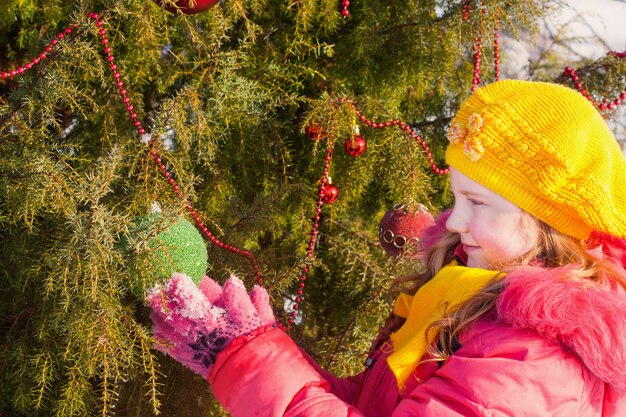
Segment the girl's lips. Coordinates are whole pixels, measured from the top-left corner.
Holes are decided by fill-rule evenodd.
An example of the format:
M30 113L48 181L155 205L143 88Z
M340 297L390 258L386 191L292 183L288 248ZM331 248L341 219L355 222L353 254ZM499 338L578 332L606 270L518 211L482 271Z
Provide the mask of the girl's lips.
M469 245L464 244L463 246L463 250L467 253L471 251L473 251L479 249L479 246Z

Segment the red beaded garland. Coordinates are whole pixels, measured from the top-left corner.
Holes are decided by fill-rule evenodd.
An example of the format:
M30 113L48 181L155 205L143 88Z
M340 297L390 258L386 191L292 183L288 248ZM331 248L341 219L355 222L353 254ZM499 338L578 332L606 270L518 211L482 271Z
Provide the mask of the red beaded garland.
M494 77L497 82L500 78L500 52L499 29L498 22L496 19L494 30L493 52L494 56Z
M173 178L171 173L164 164L153 144L151 144L149 150L150 155L163 175L176 193L183 201L187 209L200 229L211 242L219 247L248 258L252 264L258 284L262 285L263 281L256 260L251 252L226 244L215 237L201 220L198 214L188 202ZM134 107L130 104L131 100L126 89L122 80L122 76L116 64L114 64L115 59L106 34L106 30L102 28L104 23L98 13L90 12L87 16L94 21L96 26L111 70L119 93L133 123L136 128L139 135L145 134L145 130L134 111ZM18 67L18 69L0 73L0 77L5 78L14 77L19 74L22 74L48 57L47 54L53 51L53 47L57 47L59 40L72 33L79 25L74 24L70 27L66 28L56 36L39 56L23 67Z
M462 7L462 11L463 13L462 15L463 21L468 21L470 16L471 8L472 10L472 5L469 3L464 3Z
M342 9L341 13L344 18L346 18L348 17L350 13L349 11L350 1L348 0L342 0Z
M474 37L473 50L474 67L471 92L474 92L481 84L481 60L484 48L483 46L482 31L479 35ZM496 16L494 24L493 56L494 62L494 78L496 81L500 79L500 51L499 28L497 16ZM469 20L470 14L473 7L471 3L465 3L463 6L463 20L465 21ZM483 7L479 4L478 10L479 8L481 15L481 20L487 13L487 9Z
M333 150L333 138L329 137L326 154L324 162L324 167L321 179L321 185L318 192L318 196L312 228L305 258L305 265L300 276L297 293L298 296L292 306L292 310L288 319L288 324L290 325L294 323L294 319L297 315L297 311L302 297L308 272L309 272L309 264L312 259L318 234L319 222L323 204L325 204L325 190L327 185L331 185L329 177L330 164Z
M623 103L626 98L626 89L625 87L615 99L603 98L602 101L598 101L594 100L589 92L584 88L576 71L572 68L568 66L565 69L562 74L565 77L569 77L578 91L585 97L597 108L602 111L609 111L613 110L618 106ZM623 53L611 51L607 54L621 58L626 58L626 52Z
M187 210L194 220L197 226L212 243L221 248L242 256L248 258L252 265L258 285L262 285L263 282L258 265L254 256L251 252L229 245L219 240L211 233L203 222L198 214L180 190L180 186L176 183L166 165L162 163L162 159L151 142L150 149L150 155L163 175L176 193L183 201ZM146 132L141 123L137 118L133 105L130 104L131 100L126 89L123 88L125 84L121 80L122 76L114 62L115 61L109 41L106 37L106 31L102 28L103 22L96 13L90 13L89 17L96 21L95 25L100 28L98 32L101 37L101 43L105 46L104 51L107 56L107 60L110 64L118 91L127 110L130 118L137 130L140 136Z
M288 316L288 321L289 325L293 324L298 311L309 269L308 262L312 259L318 232L320 216L323 204L329 204L335 201L338 197L339 191L334 185L330 183L329 176L330 163L332 154L333 142L331 137L329 137L327 151L318 198L313 225L305 259L307 262L301 273L297 293L298 296L292 306L292 310ZM364 117L354 104L349 99L339 98L338 103L347 103L364 124L373 128L380 128L392 126L396 126L404 132L412 137L418 142L425 152L433 172L439 175L446 175L449 171L449 167L438 168L435 164L428 145L411 129L409 125L402 121L394 120L376 123ZM312 139L317 139L320 132L319 125L314 124L306 128L307 135Z
M608 54L608 55L615 56L619 58L626 58L626 52L609 51Z
M432 156L432 154L427 144L418 134L414 132L408 124L402 121L394 120L376 123L368 119L357 109L355 104L348 99L343 98L339 98L337 102L348 104L354 112L357 117L366 125L373 128L382 128L391 126L395 126L410 136L417 141L424 151L429 162L431 169L435 174L444 175L448 173L449 169L448 167L442 168L437 167Z
M474 70L471 91L473 92L480 86L481 82L481 72L480 68L481 62L481 57L483 49L482 37L478 36L474 38L473 52L474 51L473 55L474 61Z
M74 24L70 27L67 27L61 32L57 34L55 38L51 40L49 45L44 48L44 52L40 53L38 56L28 63L23 66L19 66L16 70L5 71L0 73L0 78L6 79L7 78L12 78L19 75L23 75L27 71L33 68L34 66L39 64L48 57L48 54L52 52L57 45L59 45L58 40L64 39L66 35L73 34L76 29L78 28L78 24Z

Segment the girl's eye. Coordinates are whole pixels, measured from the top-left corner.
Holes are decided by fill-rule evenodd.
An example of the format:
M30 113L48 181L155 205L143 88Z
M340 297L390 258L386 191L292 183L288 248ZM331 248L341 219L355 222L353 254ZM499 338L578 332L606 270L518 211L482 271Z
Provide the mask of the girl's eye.
M483 205L483 203L477 200L471 199L471 198L467 200L471 203L469 204L476 205Z

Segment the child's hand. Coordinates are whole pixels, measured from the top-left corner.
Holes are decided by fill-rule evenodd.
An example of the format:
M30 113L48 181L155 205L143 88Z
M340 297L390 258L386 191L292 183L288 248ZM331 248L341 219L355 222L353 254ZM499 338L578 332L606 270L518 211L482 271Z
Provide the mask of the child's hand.
M241 280L232 275L222 287L210 278L206 276L198 289L189 277L182 274L174 274L169 281L148 291L147 301L150 307L156 348L170 356L196 373L206 378L218 355L234 338L251 332L257 328L275 323L267 292L261 287L255 286L249 296Z

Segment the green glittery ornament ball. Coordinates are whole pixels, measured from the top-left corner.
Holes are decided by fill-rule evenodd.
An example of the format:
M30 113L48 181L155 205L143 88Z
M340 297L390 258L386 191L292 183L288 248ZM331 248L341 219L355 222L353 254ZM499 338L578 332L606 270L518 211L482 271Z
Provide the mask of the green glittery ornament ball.
M205 275L208 265L207 251L204 239L196 227L182 216L170 224L163 219L160 213L155 213L148 216L144 216L135 220L131 232L132 239L139 243L139 250L130 248L129 239L125 239L123 246L135 253L130 267L132 280L130 284L131 292L139 298L143 298L146 289L153 287L156 283L165 281L175 272L182 273L191 277L195 284L199 285Z

